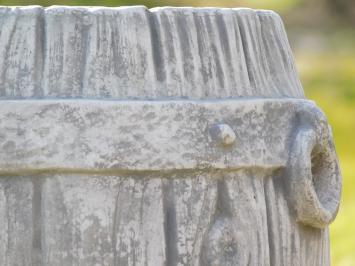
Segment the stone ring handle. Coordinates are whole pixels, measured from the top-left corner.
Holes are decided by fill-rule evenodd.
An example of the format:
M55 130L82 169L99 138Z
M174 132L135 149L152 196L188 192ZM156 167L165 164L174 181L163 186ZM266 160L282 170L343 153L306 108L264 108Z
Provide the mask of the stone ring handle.
M297 221L318 228L323 228L333 221L337 213L339 205L341 188L341 178L337 158L333 144L330 131L327 126L323 132L317 133L318 130L308 126L300 126L292 143L287 170L287 182L288 190Z

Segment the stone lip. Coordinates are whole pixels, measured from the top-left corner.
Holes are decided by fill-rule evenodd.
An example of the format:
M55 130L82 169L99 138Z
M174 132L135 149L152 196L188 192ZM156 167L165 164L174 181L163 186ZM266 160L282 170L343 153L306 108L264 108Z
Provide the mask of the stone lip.
M104 7L75 7L55 6L47 8L36 6L27 7L1 7L0 66L0 98L109 98L132 99L160 99L165 98L208 99L250 96L259 97L281 97L304 98L303 90L299 81L283 24L279 16L271 11L246 9L212 8L176 8L171 7L148 9L142 6L112 8Z
M327 123L323 115L312 101L297 99L258 99L199 101L123 101L89 100L60 100L2 100L0 107L0 130L1 134L0 169L1 174L46 171L82 172L119 171L160 171L183 170L193 171L197 170L255 168L286 168L292 137L296 129L303 126L303 120L311 115L315 130L320 135L329 136ZM227 124L235 134L236 142L226 146L222 145L211 136L210 127L216 124Z

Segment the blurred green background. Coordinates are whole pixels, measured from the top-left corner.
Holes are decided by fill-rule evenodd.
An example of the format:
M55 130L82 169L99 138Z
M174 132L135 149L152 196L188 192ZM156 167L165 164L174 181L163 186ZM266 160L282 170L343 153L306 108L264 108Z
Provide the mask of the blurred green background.
M132 5L145 5L149 7L160 6L205 6L236 7L240 6L267 9L272 9L280 13L284 21L295 57L298 69L307 97L316 101L319 106L324 110L333 129L334 138L343 176L343 184L342 201L337 220L330 226L331 240L331 252L332 266L350 266L355 265L355 180L354 176L355 168L355 0L220 0L140 0L105 0L101 1L87 0L0 0L1 5L28 5L33 4L45 6L54 5L92 5L109 6Z

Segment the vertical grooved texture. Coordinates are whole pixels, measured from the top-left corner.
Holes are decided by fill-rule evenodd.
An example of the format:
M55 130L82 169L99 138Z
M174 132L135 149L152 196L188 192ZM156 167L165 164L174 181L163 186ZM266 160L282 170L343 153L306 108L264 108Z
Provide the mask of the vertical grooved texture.
M0 265L50 265L155 266L172 265L210 266L255 265L275 266L290 265L329 266L328 229L316 229L297 222L285 194L283 172L257 163L246 170L231 164L227 170L199 169L158 173L154 171L110 176L91 173L83 174L45 174L39 176L1 176L0 182ZM157 8L149 10L141 6L116 8L94 7L54 7L49 8L35 7L0 7L0 99L58 98L133 99L219 99L243 97L276 98L305 98L297 74L281 18L273 12L247 9L189 8ZM255 112L240 118L256 139L265 137L267 132L275 138L250 148L250 156L257 161L273 145L280 140L275 132L282 126L276 118L279 114L266 107L261 113ZM130 153L157 152L158 148L144 144L137 148L130 143L141 138L166 138L147 126L147 135L134 134L133 127L144 119L155 119L154 111L145 115L133 118L129 138L111 149L132 149ZM191 122L191 132L182 127L174 141L187 148L184 140L194 135L193 127L205 127L202 115ZM18 137L22 134L17 123L25 123L26 117L19 115L12 125L4 124L4 128ZM76 147L86 146L85 130L79 130L80 140L75 148L64 144L60 149L73 149L73 161ZM73 124L80 124L74 116L68 118L68 134L72 134ZM9 154L21 143L9 141L2 146L8 146ZM247 142L251 139L240 131L235 133L241 142ZM176 112L176 122L183 114L167 105L166 112ZM115 161L118 167L126 155L118 152ZM224 147L215 158L222 154L228 163L228 148ZM99 144L109 148L110 140L99 138ZM92 117L86 116L85 125L92 119L101 120L93 112ZM263 120L272 122L266 129L260 125ZM203 133L197 145L204 142L208 144ZM186 151L184 160L194 158ZM239 121L232 117L227 119L235 124ZM161 119L153 125L164 125ZM169 146L163 149L169 157ZM28 138L35 142L40 140Z
M294 66L292 55L282 23L278 15L269 11L256 11L248 9L184 8L157 8L149 10L141 6L116 8L92 7L53 7L48 8L34 7L0 7L1 16L0 21L0 98L99 98L144 99L184 98L193 99L248 97L285 97L304 98L303 91Z

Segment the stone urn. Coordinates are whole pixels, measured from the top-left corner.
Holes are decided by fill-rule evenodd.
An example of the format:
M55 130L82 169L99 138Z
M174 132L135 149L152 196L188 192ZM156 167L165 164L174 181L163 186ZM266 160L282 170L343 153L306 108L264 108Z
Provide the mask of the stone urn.
M245 9L187 8L103 7L32 7L0 7L0 56L0 265L9 266L161 266L303 265L329 265L328 224L333 221L337 212L341 187L341 178L330 129L323 113L313 102L306 99L295 69L292 55L281 19L275 12Z

